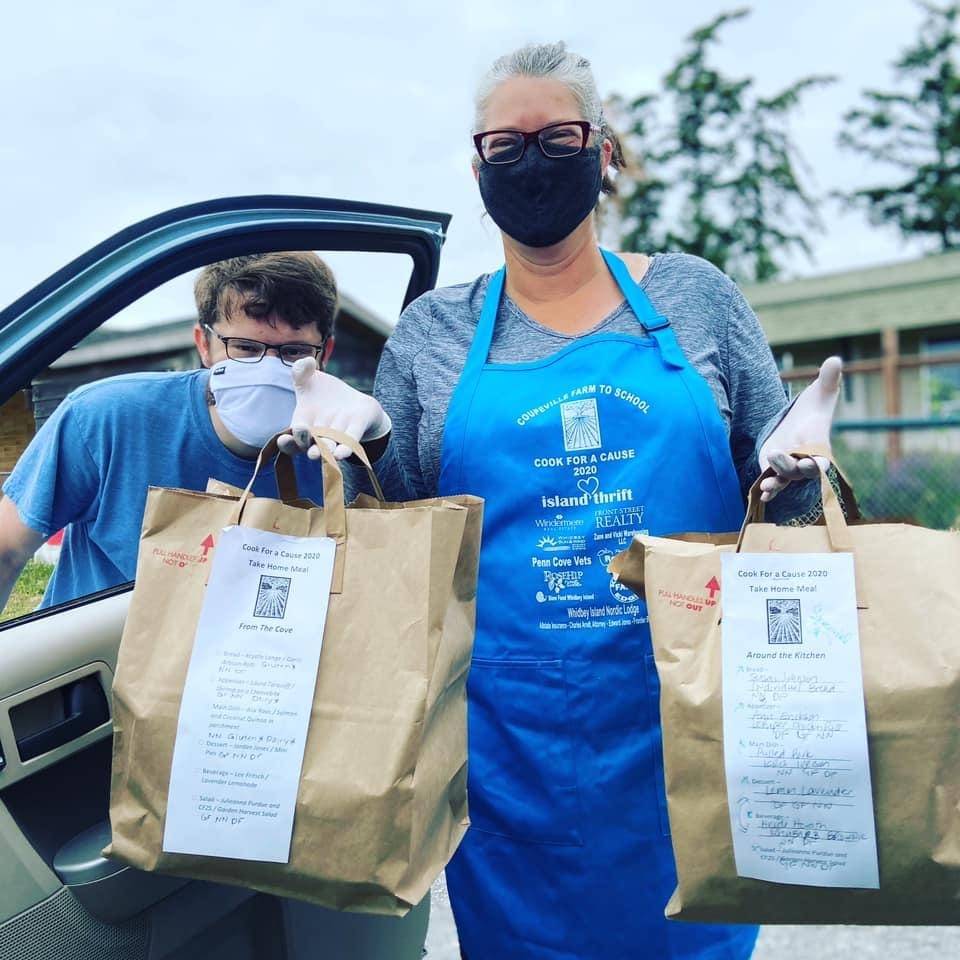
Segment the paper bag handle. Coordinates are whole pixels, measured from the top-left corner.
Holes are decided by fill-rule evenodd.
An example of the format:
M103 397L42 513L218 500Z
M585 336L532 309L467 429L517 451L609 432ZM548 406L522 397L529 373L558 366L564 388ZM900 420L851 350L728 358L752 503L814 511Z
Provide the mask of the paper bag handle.
M323 460L324 506L323 510L327 535L344 542L346 538L346 521L343 476L340 464L323 440L327 439L349 447L365 467L376 497L382 504L386 501L381 487L368 456L360 444L347 434L329 427L317 427L311 429L311 434Z
M319 441L329 439L341 445L348 446L365 468L375 496L382 503L386 502L381 486L367 454L361 444L348 435L340 431L325 427L311 429L311 435L321 453L329 448ZM278 492L282 500L291 501L299 498L299 494L295 472L293 468L293 458L282 454L276 457L275 464ZM332 466L338 476L342 474L338 460L324 458L324 463ZM328 470L324 468L324 493L325 499L328 482Z
M322 459L324 501L323 516L326 535L342 542L346 537L346 522L343 477L339 464L332 452L322 440L329 439L349 447L366 468L374 492L380 503L385 501L384 494L368 457L360 444L342 432L325 427L312 429L311 433ZM232 523L240 523L245 504L251 493L253 485L265 462L274 458L279 498L286 502L297 500L299 495L292 458L279 450L277 442L282 433L271 438L260 451L250 480L240 499Z
M819 468L823 515L830 543L834 552L852 552L852 541L844 512L826 470ZM850 519L859 519L861 515L852 486L835 462L828 448L812 446L803 452L795 452L790 455L798 459L819 457L830 461L836 470L838 481ZM772 468L768 468L754 483L749 492L746 516L740 531L736 547L737 552L741 551L746 529L750 523L764 522L765 505L761 498L761 481L776 474Z

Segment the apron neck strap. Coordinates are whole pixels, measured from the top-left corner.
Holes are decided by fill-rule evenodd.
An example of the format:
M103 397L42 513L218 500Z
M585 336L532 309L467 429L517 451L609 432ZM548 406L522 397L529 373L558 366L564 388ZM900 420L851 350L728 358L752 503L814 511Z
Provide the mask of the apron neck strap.
M655 341L665 366L681 369L687 366L685 359L676 341L669 319L657 312L647 295L630 274L625 262L611 251L601 248L601 253L609 269L638 320L642 325L649 336Z
M634 313L646 332L655 342L665 366L682 369L688 365L678 345L669 320L657 312L646 294L631 276L623 260L608 250L601 248L601 253L609 269ZM467 359L467 366L471 368L483 366L487 361L494 334L497 316L504 289L506 269L505 265L490 277L477 327Z
M476 331L472 340L465 367L471 369L482 367L487 362L505 282L505 266L490 276Z

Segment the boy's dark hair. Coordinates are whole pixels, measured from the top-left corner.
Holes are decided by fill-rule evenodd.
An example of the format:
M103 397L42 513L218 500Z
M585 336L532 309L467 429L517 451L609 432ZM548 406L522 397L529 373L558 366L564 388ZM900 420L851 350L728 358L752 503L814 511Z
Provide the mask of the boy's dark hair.
M211 326L221 319L228 322L237 309L250 317L273 324L272 316L277 316L292 327L299 328L314 324L324 338L332 333L337 306L337 288L332 272L318 255L310 251L296 251L247 255L233 258L211 264L204 268L195 281L194 290L199 322Z

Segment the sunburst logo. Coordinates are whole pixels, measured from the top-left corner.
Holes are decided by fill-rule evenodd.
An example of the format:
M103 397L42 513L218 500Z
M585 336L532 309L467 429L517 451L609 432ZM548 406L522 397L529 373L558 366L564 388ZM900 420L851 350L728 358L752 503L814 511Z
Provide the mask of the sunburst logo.
M285 612L291 582L290 578L261 575L255 607L254 616L261 618L283 619Z
M768 640L769 644L802 644L801 608L799 599L767 599L767 618Z
M561 404L560 409L563 429L564 445L566 451L573 451L600 448L602 444L597 402L595 398L573 401Z

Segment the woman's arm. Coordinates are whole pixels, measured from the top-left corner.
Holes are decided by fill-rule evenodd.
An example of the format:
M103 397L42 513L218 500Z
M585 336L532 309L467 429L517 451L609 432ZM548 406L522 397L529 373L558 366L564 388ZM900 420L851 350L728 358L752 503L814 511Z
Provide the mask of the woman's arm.
M432 495L426 488L419 457L419 432L422 413L414 372L414 360L428 340L433 318L426 298L420 298L406 308L384 347L375 380L374 395L390 418L392 426L389 442L374 466L388 501L404 501L420 499ZM373 493L364 471L351 462L348 467L347 486L355 492Z
M731 409L731 450L744 496L760 473L759 456L760 448L780 422L789 404L771 351L757 317L736 285L731 282L726 333L722 340L721 358ZM774 522L784 522L816 513L819 506L819 485L816 481L804 480L792 483L767 505L767 517Z

